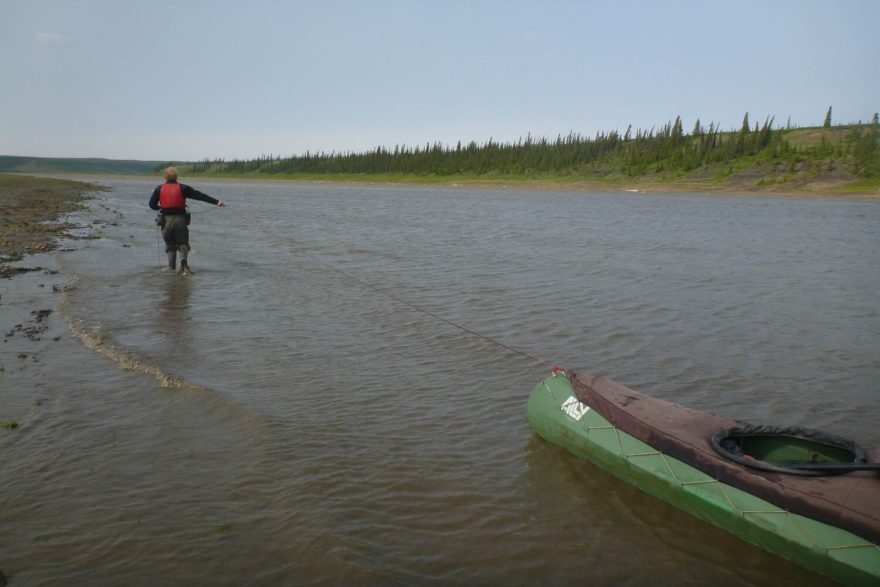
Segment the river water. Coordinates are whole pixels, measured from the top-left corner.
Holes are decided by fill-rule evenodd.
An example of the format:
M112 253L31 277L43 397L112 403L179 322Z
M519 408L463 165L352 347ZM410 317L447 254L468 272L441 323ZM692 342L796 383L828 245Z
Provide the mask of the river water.
M671 585L820 585L824 580L681 513L535 437L525 419L526 398L549 368L424 313L413 305L542 360L584 372L599 373L651 395L742 420L825 429L875 447L880 441L880 314L880 202L867 200L691 194L651 194L265 182L196 181L193 186L228 202L224 210L193 201L191 277L160 270L164 259L146 202L156 181L113 180L76 219L99 235L55 256L61 274L19 277L19 289L57 280L50 326L62 336L54 347L5 371L5 401L23 425L0 435L6 477L0 488L0 566L16 585L89 584L489 585L650 584Z

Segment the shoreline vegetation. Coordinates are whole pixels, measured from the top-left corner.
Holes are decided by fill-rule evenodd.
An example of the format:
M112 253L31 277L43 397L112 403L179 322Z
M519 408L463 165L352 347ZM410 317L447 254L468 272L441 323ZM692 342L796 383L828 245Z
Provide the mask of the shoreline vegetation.
M64 235L73 225L59 221L60 216L77 209L87 197L87 193L101 190L99 186L77 181L49 178L12 175L0 173L0 207L4 212L0 220L0 279L39 268L11 267L10 263L21 260L25 255L56 250L58 246L57 237Z
M880 195L880 123L876 114L871 123L831 126L828 116L824 127L798 128L774 128L772 117L752 127L746 113L739 131L721 132L713 122L706 127L697 121L691 134L684 134L680 117L658 130L600 133L592 138L573 133L551 140L529 136L514 143L485 142L450 147L437 143L413 147L396 145L393 150L380 147L366 152L316 153L286 157L268 155L246 160L206 159L200 162L166 162L155 166L155 172L168 165L176 165L182 175L217 178L268 179L486 186L654 191L791 193L822 195Z
M151 161L0 156L0 173L21 173L64 178L99 177L157 177L169 164L178 167L182 177L261 181L340 182L374 184L429 185L482 188L560 189L582 191L687 192L807 195L821 197L849 196L880 198L880 121L875 113L870 123L831 125L831 108L822 127L774 128L772 117L752 126L746 113L739 131L721 131L715 122L705 126L698 120L689 134L684 133L680 117L659 129L601 133L592 138L573 133L552 140L528 136L513 143L484 142L451 147L436 143L413 147L403 145L360 152L309 153L287 157L268 155L245 160Z

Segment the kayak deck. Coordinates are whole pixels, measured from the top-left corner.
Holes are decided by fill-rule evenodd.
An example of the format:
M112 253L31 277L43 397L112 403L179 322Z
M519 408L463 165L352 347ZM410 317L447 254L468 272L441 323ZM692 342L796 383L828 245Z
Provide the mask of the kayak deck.
M616 427L594 409L578 400L567 377L561 375L546 378L536 386L529 399L527 413L530 425L545 440L561 446L621 479L703 520L728 531L749 542L809 569L853 585L877 585L880 580L880 547L848 531L790 512L752 494L722 482L686 463L661 452Z

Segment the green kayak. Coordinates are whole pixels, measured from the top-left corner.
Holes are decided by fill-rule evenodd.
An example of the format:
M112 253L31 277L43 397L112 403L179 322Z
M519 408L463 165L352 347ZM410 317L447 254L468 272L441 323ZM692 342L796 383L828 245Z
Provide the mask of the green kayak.
M804 567L850 585L880 585L880 450L864 450L852 441L812 430L749 425L647 396L603 377L587 377L568 372L555 372L536 386L528 400L527 415L532 429L544 439L586 459L624 481L742 539Z

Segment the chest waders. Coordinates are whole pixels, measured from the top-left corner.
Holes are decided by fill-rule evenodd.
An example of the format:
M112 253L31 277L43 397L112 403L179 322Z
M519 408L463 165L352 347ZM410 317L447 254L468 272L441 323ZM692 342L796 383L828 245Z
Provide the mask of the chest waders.
M189 233L185 217L182 214L164 215L162 229L162 235L166 245L166 250L168 265L171 270L177 270L177 253L180 253L181 262L179 270L182 273L189 272L188 261L187 259L190 248L188 241Z

